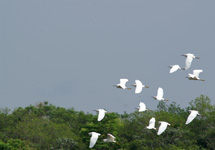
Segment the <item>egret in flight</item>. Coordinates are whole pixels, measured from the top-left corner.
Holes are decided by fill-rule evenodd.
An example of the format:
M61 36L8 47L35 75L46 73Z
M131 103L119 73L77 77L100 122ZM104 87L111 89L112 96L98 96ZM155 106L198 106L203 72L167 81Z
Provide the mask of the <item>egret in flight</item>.
M157 136L158 135L159 135L163 133L166 129L168 125L171 125L167 122L163 121L159 121L160 125L161 124L158 130Z
M193 70L193 74L188 74L188 77L186 77L190 80L194 80L205 81L205 80L199 78L199 74L204 71L202 70Z
M185 64L185 69L184 67L185 70L189 69L193 60L193 58L197 59L201 59L200 58L195 56L194 54L188 53L181 56L185 56L186 57Z
M91 132L87 134L91 135L90 141L89 148L94 148L92 147L96 144L98 137L102 134L95 132Z
M98 121L100 121L105 117L105 113L106 113L108 112L104 109L96 109L98 110L93 110L97 112L98 112Z
M146 128L151 129L155 129L156 131L155 124L155 118L154 117L150 119L149 124Z
M157 91L157 96L152 97L156 100L160 100L159 101L163 100L164 101L169 101L163 98L164 93L162 88L160 86Z
M178 65L171 65L170 67L169 65L170 71L169 73L171 73L175 72L180 69L185 70L183 69Z
M138 111L141 112L148 110L146 109L146 105L142 102L140 102L139 105L139 107L137 107Z
M142 89L145 88L149 88L149 86L147 86L143 85L141 81L139 80L135 80L135 84L132 85L135 87L136 87L135 92L136 94L141 93Z
M115 139L115 138L112 134L108 133L107 135L108 135L107 139L102 140L105 142L116 142Z
M185 124L190 124L188 123L192 122L193 119L198 115L200 115L198 111L194 110L188 110L190 111L190 115L189 115Z
M117 88L125 89L130 89L132 88L127 88L126 85L126 84L128 81L128 79L120 79L120 83L115 85Z

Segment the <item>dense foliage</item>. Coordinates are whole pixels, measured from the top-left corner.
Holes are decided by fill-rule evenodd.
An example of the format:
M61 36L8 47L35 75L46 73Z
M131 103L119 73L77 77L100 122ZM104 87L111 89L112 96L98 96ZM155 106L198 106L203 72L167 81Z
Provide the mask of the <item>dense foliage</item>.
M99 138L93 149L100 150L161 150L165 149L174 150L202 150L206 149L215 150L215 106L211 104L211 100L207 97L202 95L201 96L190 102L190 106L186 108L182 109L174 102L168 105L164 102L159 102L156 110L150 110L143 112L136 112L129 114L125 113L121 115L116 113L108 113L101 122L97 122L97 115L75 111L73 108L67 109L61 107L57 107L47 102L42 102L35 106L31 105L25 108L20 107L11 112L7 107L0 110L0 149L3 150L82 150L89 149L89 143L90 137L87 133L94 131L102 134ZM156 130L145 129L152 117L156 117L156 128L160 127L158 121L166 121L171 124L164 133L158 136ZM194 119L189 125L184 125L190 110L198 110L201 115ZM107 136L107 132L113 134L116 138L117 143L104 143L103 140Z

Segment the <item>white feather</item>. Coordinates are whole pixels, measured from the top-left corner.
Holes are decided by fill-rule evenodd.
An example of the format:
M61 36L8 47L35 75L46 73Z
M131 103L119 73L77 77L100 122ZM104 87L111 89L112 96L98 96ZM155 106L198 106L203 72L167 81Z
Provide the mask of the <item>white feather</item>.
M187 119L186 123L184 124L188 124L193 121L195 117L199 114L198 111L194 110L190 110L191 113L190 114Z
M91 135L90 141L89 148L94 148L92 147L96 144L98 137L102 134L94 132L90 132L89 135Z
M158 122L161 124L158 130L157 136L158 135L159 135L163 133L166 129L168 125L171 125L167 122L161 121Z
M149 124L146 128L151 129L156 129L155 126L155 121L156 121L154 117L150 119Z

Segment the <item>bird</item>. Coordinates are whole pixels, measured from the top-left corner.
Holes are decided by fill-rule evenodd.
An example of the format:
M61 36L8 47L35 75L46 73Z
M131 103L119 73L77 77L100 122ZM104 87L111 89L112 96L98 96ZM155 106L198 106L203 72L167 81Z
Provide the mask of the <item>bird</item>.
M136 87L135 92L136 94L141 93L142 89L145 88L149 88L149 86L147 86L143 85L141 81L139 80L135 80L135 84L132 85L135 87Z
M120 79L120 83L113 86L116 86L117 88L126 89L130 89L132 88L128 88L124 85L128 82L128 79Z
M147 110L146 106L142 101L141 103L140 101L139 106L138 108L137 106L138 112L142 112Z
M101 134L96 132L90 132L87 134L91 135L90 141L89 148L93 148L93 147L96 143L98 138Z
M164 93L162 88L160 86L157 91L157 96L153 96L154 99L157 100L161 101L161 100L165 101L169 101L163 98Z
M181 55L186 57L185 64L185 69L184 67L185 70L189 69L193 60L193 58L197 59L201 59L200 58L195 56L194 54L189 53Z
M189 110L190 112L190 114L187 119L185 124L190 124L188 123L192 122L193 119L198 115L200 115L198 111L194 110Z
M116 142L115 139L115 138L112 134L108 133L107 135L108 135L107 139L103 139L104 142Z
M170 71L169 73L171 73L175 72L180 69L185 70L178 65L171 65L170 67L169 65Z
M154 117L150 119L149 124L146 128L151 129L155 129L156 131L155 124L155 118Z
M159 121L160 125L161 124L158 130L157 136L158 135L159 135L163 133L166 129L168 125L171 125L167 122L163 121Z
M193 74L188 74L188 77L186 77L190 80L194 80L205 81L205 80L199 78L199 74L204 71L199 69L197 70L193 70Z
M97 112L98 112L98 121L100 121L105 117L105 113L106 113L108 112L104 109L96 109L98 110L93 110Z

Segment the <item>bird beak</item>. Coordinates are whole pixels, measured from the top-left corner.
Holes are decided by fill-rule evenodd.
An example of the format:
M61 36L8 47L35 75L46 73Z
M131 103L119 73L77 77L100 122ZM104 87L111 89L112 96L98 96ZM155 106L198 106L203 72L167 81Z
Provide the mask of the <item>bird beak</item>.
M145 88L149 88L149 86L145 86Z
M200 57L195 57L196 59L200 59Z

